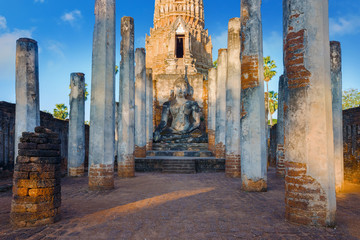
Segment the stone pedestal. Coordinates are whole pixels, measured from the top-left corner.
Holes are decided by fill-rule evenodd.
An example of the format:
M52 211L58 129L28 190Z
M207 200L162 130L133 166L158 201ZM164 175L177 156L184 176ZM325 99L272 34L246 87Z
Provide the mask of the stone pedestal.
M216 102L216 122L215 143L215 154L216 158L225 158L226 131L226 91L227 69L227 49L219 49L218 56L217 78L216 97L217 101Z
M277 125L276 132L277 130L276 137L277 146L276 153L276 172L278 176L283 177L285 176L285 168L284 164L285 158L285 150L284 146L285 140L285 115L288 107L287 105L286 96L288 91L287 86L287 82L284 75L282 75L279 80L278 97L278 112Z
M241 77L242 90L241 94L242 104L241 135L241 163L242 189L246 191L267 191L267 133L265 127L265 110L264 87L263 62L263 53L261 11L261 0L241 0L241 36L242 40L241 63Z
M47 129L40 127L36 127L35 133L23 132L18 148L19 149L17 161L14 171L13 180L13 197L10 216L12 224L17 227L32 227L46 225L54 223L60 219L61 193L61 177L60 166L61 162L60 151L60 142L58 134L54 133Z
M216 98L217 78L217 69L212 67L209 71L208 82L208 145L209 151L211 151L214 155L215 153L215 141L216 121L216 105L217 101Z
M146 157L146 69L145 62L146 54L144 48L139 48L141 49L136 49L135 56L135 64L136 62L135 71L135 153L135 157L143 158Z
M90 123L89 164L89 188L92 190L101 190L112 189L114 186L114 152L115 130L115 45L115 0L96 0L95 5L95 22L93 44L92 69L91 96Z
M36 41L28 38L19 38L16 43L16 109L15 132L15 152L14 161L16 164L16 159L18 152L18 145L22 132L31 132L35 127L40 125L39 93L39 77L38 54L38 46Z
M228 32L228 53L227 70L226 93L226 118L226 148L225 171L227 177L241 177L240 148L240 130L241 108L241 65L240 56L241 46L240 33L241 25L240 18L234 18L229 21Z
M135 177L135 164L134 160L135 142L135 82L134 49L134 20L130 17L123 17L121 20L121 37L122 35L121 45L120 80L120 91L119 98L120 96L118 131L119 136L118 145L118 177Z
M70 112L68 146L68 175L73 177L84 176L85 146L85 85L85 79L83 73L72 73L71 75L70 88L71 86L70 101Z
M335 166L335 170L336 190L339 191L341 190L344 184L344 163L343 140L343 127L342 104L342 68L341 47L340 42L332 41L330 43L331 76L332 94L333 127L334 135L334 150Z
M152 73L152 69L146 69L146 148L147 152L152 150L153 140L153 84Z
M285 147L286 151L285 174L286 196L285 200L286 212L286 219L291 222L308 225L323 226L334 226L336 207L335 184L334 142L333 133L332 105L330 69L329 28L328 1L302 0L285 0L283 4L284 16L284 67L289 90L288 110L285 121Z

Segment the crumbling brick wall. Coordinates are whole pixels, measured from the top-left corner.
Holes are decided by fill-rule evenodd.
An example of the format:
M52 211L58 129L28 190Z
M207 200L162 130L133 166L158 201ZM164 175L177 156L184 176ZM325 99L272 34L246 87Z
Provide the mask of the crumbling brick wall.
M345 180L355 183L360 183L360 107L349 109L343 111L343 129L344 151L344 164Z
M15 140L14 136L15 132L15 110L16 104L5 102L0 102L0 178L4 177L8 177L11 175L14 168L14 144ZM56 119L49 113L41 112L40 117L41 126L45 127L58 134L61 141L61 156L62 160L61 162L62 172L65 173L67 172L68 144L68 126L70 122ZM88 161L89 131L89 127L87 124L85 129L86 133L86 150L85 165L85 169L87 169Z

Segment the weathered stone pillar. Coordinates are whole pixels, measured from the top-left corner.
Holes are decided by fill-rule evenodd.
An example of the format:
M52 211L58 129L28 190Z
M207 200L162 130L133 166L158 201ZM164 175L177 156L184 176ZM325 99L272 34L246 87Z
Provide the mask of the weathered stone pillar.
M284 75L280 75L282 76L279 78L278 97L278 112L276 142L277 142L276 157L276 172L278 176L283 177L285 176L285 168L284 164L285 158L285 150L284 146L285 140L285 111L287 110L286 95L288 90L287 89L287 82Z
M40 126L39 92L39 77L38 54L38 46L36 41L28 38L19 38L16 43L16 108L15 131L15 146L14 163L16 163L16 158L18 154L18 145L22 132L29 132L33 131L35 127Z
M208 76L208 126L208 145L209 151L210 151L214 154L216 153L215 149L215 141L216 121L216 106L217 102L216 98L217 78L217 69L212 67L209 71Z
M240 148L240 130L241 108L241 65L240 56L241 46L240 33L241 25L240 18L234 18L229 21L228 30L228 52L227 70L226 93L226 130L226 148L225 171L227 177L241 177Z
M153 140L153 84L152 73L152 69L146 69L146 148L147 152L152 150Z
M94 190L112 189L114 186L114 152L115 130L115 62L115 0L96 0L95 5L95 22L93 44L92 71L91 96L90 125L89 162L89 189Z
M68 175L75 177L84 175L85 148L85 79L83 73L72 73L71 75L70 88L71 86L70 101L70 117L69 124L68 147Z
M48 130L42 127L36 127L35 132L24 132L19 143L19 155L15 166L13 178L13 198L11 206L11 212L10 216L12 224L17 227L33 227L51 224L61 219L60 218L61 194L61 171L60 167L61 163L60 144L59 135Z
M216 158L220 158L225 159L226 130L226 92L227 70L227 49L219 49L218 54L217 80L216 95L216 121L215 144L215 154Z
M284 65L285 73L288 83L289 101L285 122L285 147L286 151L285 174L286 196L285 200L286 208L286 219L292 222L310 225L330 226L334 225L336 208L335 185L334 141L333 134L332 105L330 68L328 1L306 0L283 0L284 20Z
M241 94L242 104L241 137L241 161L242 189L246 191L267 191L267 133L265 127L265 110L264 87L263 64L262 22L261 21L261 0L241 0L241 22L242 26L241 31L242 44L241 55L241 77L242 90Z
M146 157L146 66L145 61L146 55L144 47L136 50L135 55L135 64L136 62L135 71L135 153L135 157L143 158Z
M120 79L120 87L119 122L119 127L118 131L119 135L118 150L118 177L135 177L135 171L134 152L135 148L135 102L135 86L134 45L134 20L130 17L123 17L121 20L121 34L122 38L121 45Z
M336 189L337 191L341 190L344 184L344 174L343 141L343 129L342 106L342 70L341 47L340 42L332 41L330 43L331 73L332 95L333 126L334 136L334 147L335 169L335 173Z

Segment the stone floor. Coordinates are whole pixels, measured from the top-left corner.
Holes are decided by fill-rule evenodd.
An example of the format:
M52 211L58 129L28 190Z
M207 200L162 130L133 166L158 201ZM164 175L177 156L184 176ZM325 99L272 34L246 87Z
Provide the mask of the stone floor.
M223 173L205 174L177 175L154 173L137 173L137 177L130 179L115 179L116 188L112 191L102 192L89 192L87 188L87 178L64 178L62 186L62 220L54 225L29 229L13 229L9 223L9 216L11 201L11 191L0 193L0 239L153 239L324 239L360 239L360 185L348 185L344 192L338 195L337 227L335 229L300 226L288 223L284 219L284 180L275 177L274 169L269 168L269 191L265 193L248 193L240 191L241 184L239 179L228 179Z

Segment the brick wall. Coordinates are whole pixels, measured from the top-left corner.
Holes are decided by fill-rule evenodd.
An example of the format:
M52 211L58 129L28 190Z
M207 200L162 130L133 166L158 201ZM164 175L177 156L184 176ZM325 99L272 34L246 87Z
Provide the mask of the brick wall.
M350 181L354 183L360 183L360 107L349 109L343 111L343 128L344 150L344 162L345 180Z
M10 103L6 102L0 102L0 178L7 177L12 174L14 166L14 147L15 121L15 104ZM65 173L67 172L68 143L68 121L65 121L53 118L52 115L41 111L40 118L40 122L42 127L43 126L58 134L61 141L61 164L62 172ZM88 165L88 155L89 127L90 126L86 125L86 146L85 169Z

